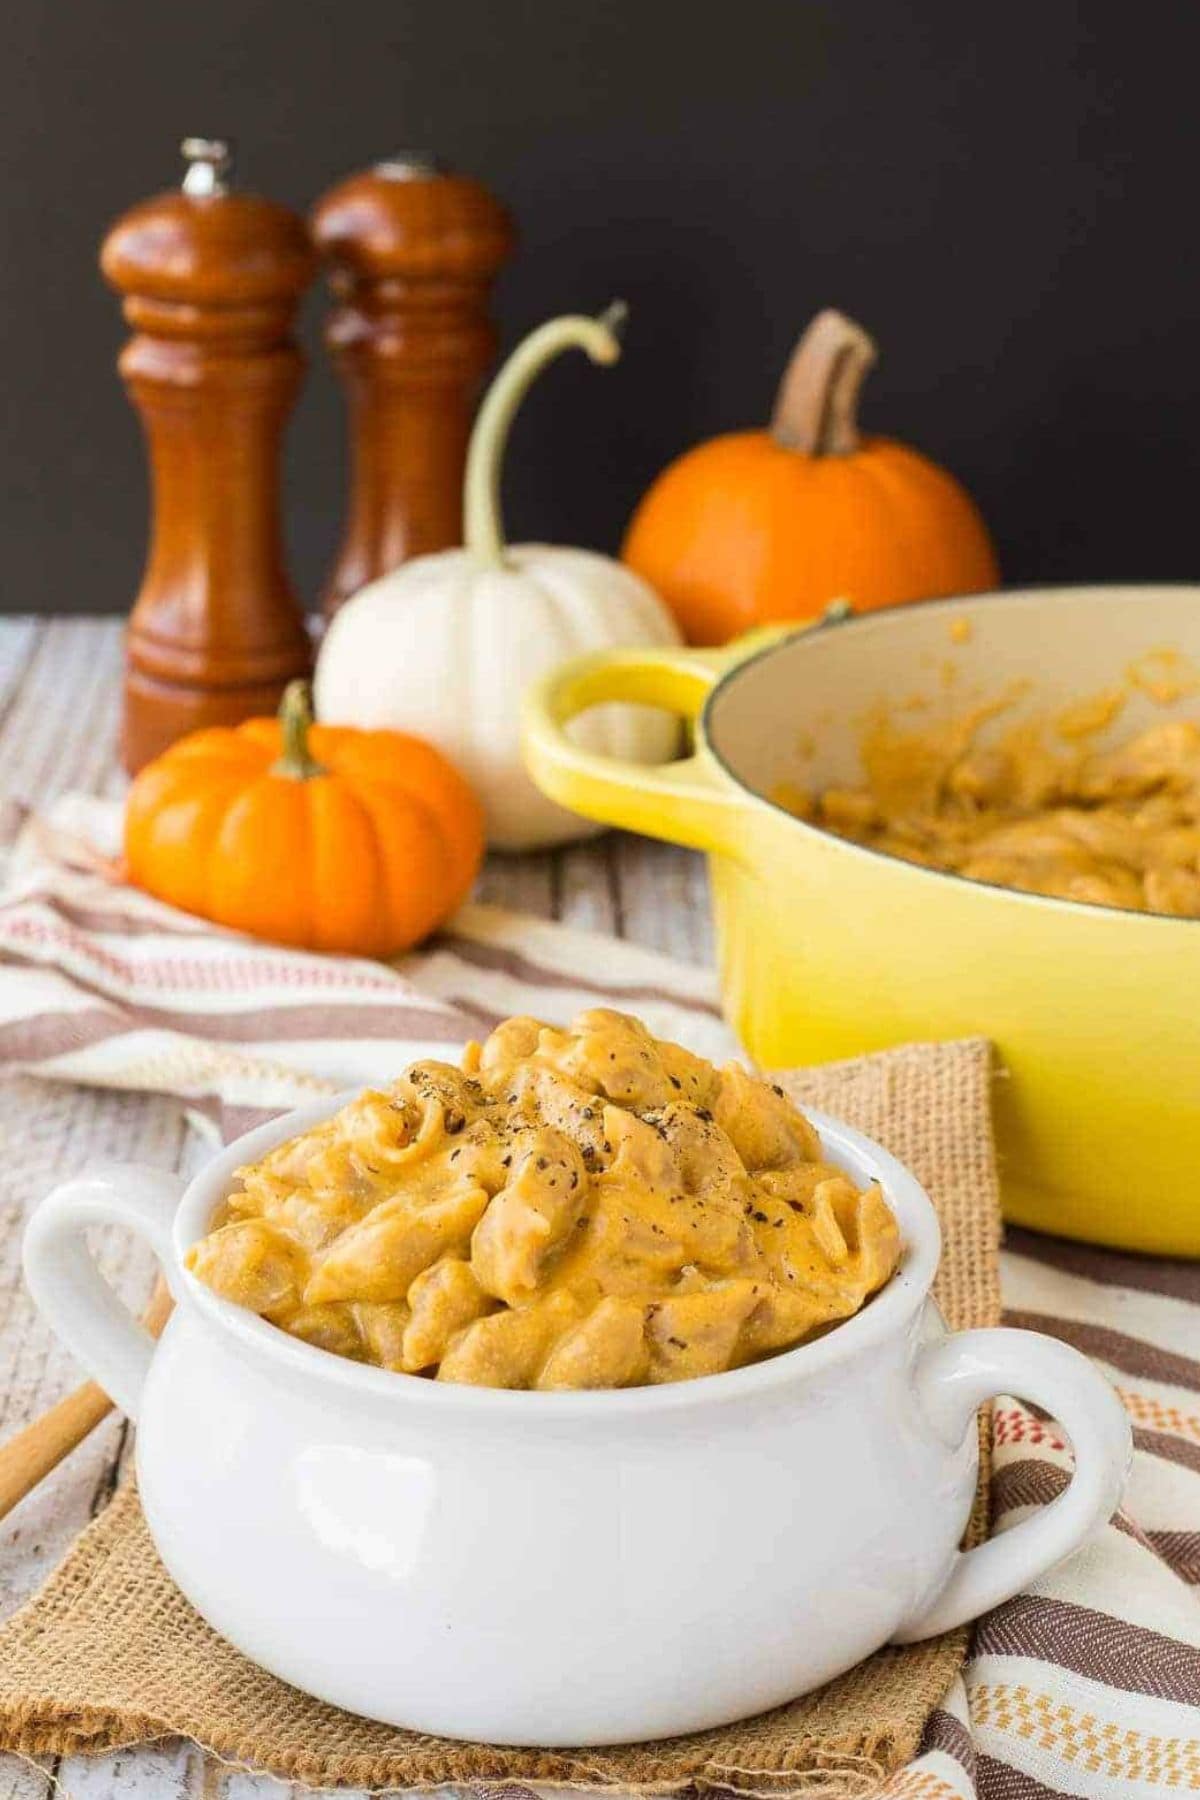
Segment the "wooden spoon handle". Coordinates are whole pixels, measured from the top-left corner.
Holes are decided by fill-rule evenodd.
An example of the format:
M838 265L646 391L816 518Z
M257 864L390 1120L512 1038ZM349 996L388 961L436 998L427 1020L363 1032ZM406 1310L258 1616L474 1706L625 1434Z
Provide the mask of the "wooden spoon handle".
M80 1443L112 1409L112 1399L96 1384L90 1381L68 1395L0 1447L0 1516L1 1520L53 1470ZM170 1314L172 1302L166 1285L160 1276L142 1321L146 1329L157 1338Z

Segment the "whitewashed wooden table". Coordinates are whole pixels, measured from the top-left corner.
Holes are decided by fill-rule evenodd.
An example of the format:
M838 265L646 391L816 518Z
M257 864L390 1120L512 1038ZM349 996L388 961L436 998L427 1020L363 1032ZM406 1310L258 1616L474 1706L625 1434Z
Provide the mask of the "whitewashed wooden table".
M60 1176L75 1172L89 1154L89 1138L119 1136L129 1157L176 1168L184 1156L185 1134L178 1103L164 1099L62 1090L20 1078L0 1082L0 1441L80 1382L81 1372L51 1340L24 1294L18 1261L22 1222L28 1209ZM115 796L125 785L115 755L121 663L120 623L113 621L47 621L0 617L0 842L11 831L16 801L41 807L68 789ZM617 834L554 853L491 858L481 875L478 898L633 940L685 960L708 962L711 952L704 863L690 853ZM227 1769L189 1745L170 1743L94 1758L72 1757L39 1769L0 1754L0 1800L51 1800L54 1780L76 1800L185 1800L281 1800L310 1791ZM18 1605L39 1585L75 1536L109 1501L129 1453L129 1431L123 1420L111 1418L0 1526L0 1617ZM130 1302L141 1306L153 1276L145 1254L131 1240L112 1239L106 1270Z

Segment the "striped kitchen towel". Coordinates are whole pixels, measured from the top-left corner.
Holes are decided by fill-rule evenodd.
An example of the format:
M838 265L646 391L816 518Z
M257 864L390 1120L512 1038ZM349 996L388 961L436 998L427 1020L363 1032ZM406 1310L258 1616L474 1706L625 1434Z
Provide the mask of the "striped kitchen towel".
M1091 1248L1010 1227L1000 1263L1006 1323L1058 1336L1096 1359L1116 1387L1132 1420L1135 1449L1132 1476L1122 1510L1092 1544L977 1623L963 1676L930 1720L922 1755L885 1785L886 1800L1132 1800L1200 1793L1200 1266ZM1060 1493L1071 1473L1072 1454L1052 1421L1012 1399L999 1402L993 1416L992 1529L1006 1530Z
M632 946L486 906L466 906L434 941L390 967L374 961L316 955L266 944L184 915L119 882L115 870L121 814L114 803L68 795L47 818L25 817L7 854L0 908L0 1065L65 1082L179 1095L201 1132L225 1140L318 1094L390 1078L418 1040L433 1053L461 1043L466 1028L484 1036L499 1019L525 1011L563 1020L590 1006L611 1005L636 1013L658 1034L686 1042L710 1059L727 1060L737 1049L722 1019L712 975Z
M559 1020L590 1004L618 1004L711 1058L733 1053L709 974L633 947L482 907L465 909L437 941L392 968L271 948L209 927L120 886L110 863L119 816L107 803L75 799L23 825L9 859L0 906L0 1066L59 1081L177 1094L205 1136L226 1136L320 1091L387 1077L414 1038L436 1047L461 1039L464 1014L478 1032L516 1010ZM890 1800L1141 1800L1200 1791L1200 1267L1109 1253L1012 1230L1001 1266L1008 1320L1061 1337L1095 1358L1118 1389L1134 1425L1135 1465L1124 1509L1089 1547L978 1624L964 1674L932 1716L921 1755L875 1791ZM1007 1399L995 1408L994 1528L1004 1530L1052 1499L1070 1477L1071 1453L1052 1420Z

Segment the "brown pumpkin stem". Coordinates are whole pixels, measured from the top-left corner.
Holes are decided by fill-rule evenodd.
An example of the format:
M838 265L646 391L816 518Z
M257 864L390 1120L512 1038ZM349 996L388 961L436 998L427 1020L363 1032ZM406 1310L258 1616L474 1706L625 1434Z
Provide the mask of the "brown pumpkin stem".
M857 415L859 394L866 375L878 357L875 342L862 328L835 310L825 309L813 319L796 346L779 387L770 428L772 436L785 447L815 456L852 454L859 446Z
M289 683L282 698L278 715L282 736L282 751L271 772L276 775L295 780L306 780L329 773L312 755L309 746L309 731L314 723L308 682L301 678Z

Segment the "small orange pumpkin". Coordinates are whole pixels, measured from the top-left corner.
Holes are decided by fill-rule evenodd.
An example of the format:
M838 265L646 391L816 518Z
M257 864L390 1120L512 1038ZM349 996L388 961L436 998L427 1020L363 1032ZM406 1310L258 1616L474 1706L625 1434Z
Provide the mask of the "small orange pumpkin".
M770 429L725 434L685 453L656 479L633 514L621 558L668 602L690 642L718 644L760 623L817 615L837 598L860 610L934 595L972 593L997 585L999 571L988 532L972 500L952 476L917 451L891 439L859 436L856 414L860 385L876 357L875 344L861 328L832 310L814 319L794 352L779 390Z
M151 894L181 909L270 941L312 949L383 957L398 954L427 935L466 899L484 848L482 808L466 781L442 754L420 738L392 731L313 726L306 683L294 681L285 692L278 719L252 719L235 728L203 729L179 741L139 773L130 792L125 819L125 859L128 878Z

